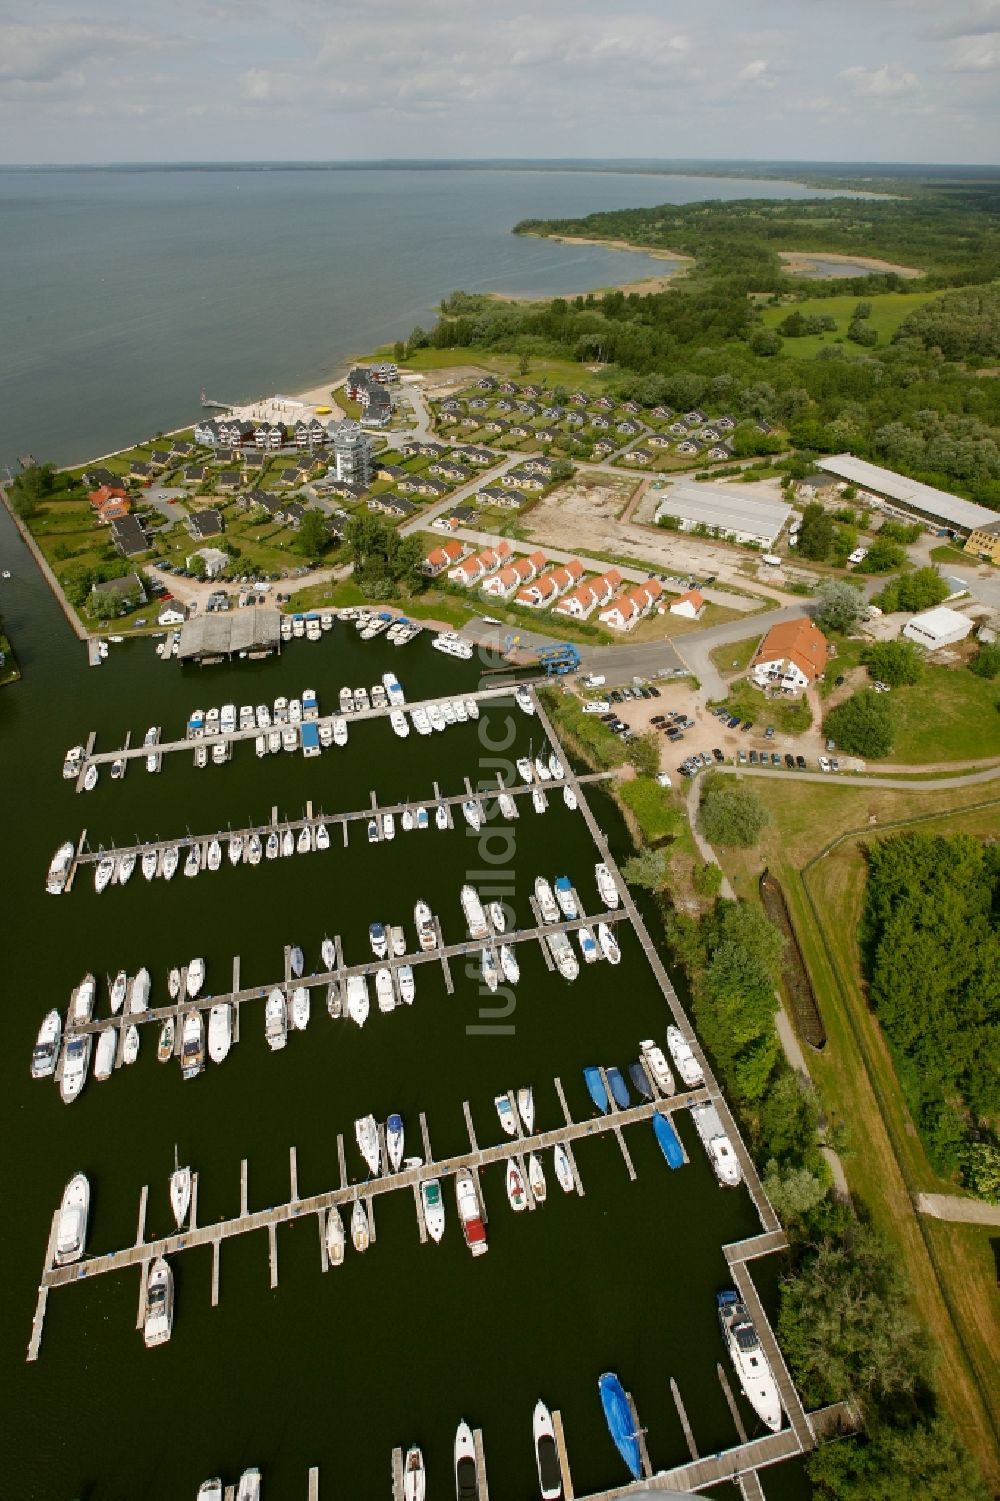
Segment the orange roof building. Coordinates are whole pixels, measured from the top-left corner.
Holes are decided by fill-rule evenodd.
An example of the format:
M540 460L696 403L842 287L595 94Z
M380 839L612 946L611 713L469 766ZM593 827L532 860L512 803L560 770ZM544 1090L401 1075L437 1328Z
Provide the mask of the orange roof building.
M830 656L828 643L822 633L807 616L780 623L771 628L760 643L751 663L751 676L756 686L765 689L769 688L788 693L799 693L824 674Z

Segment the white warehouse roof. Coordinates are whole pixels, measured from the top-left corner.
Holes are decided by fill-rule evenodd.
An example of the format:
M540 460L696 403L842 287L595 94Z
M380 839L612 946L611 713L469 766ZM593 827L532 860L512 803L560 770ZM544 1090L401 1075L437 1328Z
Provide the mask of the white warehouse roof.
M972 631L972 621L966 616L945 606L938 606L913 616L903 629L903 635L926 645L932 642L951 644L966 637Z
M656 510L657 517L666 514L693 525L701 523L725 533L748 534L774 542L791 513L791 507L787 503L756 493L754 485L745 484L717 485L681 480L660 492Z
M965 530L988 525L1000 520L998 513L987 508L901 475L847 453L818 459L817 467L853 484L858 484L947 525Z

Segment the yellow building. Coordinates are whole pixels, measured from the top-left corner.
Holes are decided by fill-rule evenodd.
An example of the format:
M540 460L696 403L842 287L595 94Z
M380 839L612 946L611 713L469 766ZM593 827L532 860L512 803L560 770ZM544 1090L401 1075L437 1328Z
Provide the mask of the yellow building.
M996 521L971 530L963 551L988 558L993 564L1000 565L1000 517Z

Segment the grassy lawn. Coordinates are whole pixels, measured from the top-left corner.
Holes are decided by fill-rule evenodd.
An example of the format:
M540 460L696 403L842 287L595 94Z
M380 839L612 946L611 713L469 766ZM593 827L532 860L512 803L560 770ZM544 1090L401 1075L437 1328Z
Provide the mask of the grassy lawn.
M364 603L365 599L362 591L351 580L330 581L313 585L295 592L282 608L288 613L304 612L312 609L333 608L345 608Z
M719 671L725 675L741 672L746 670L761 638L759 633L744 640L725 644L715 648L709 654L711 660Z
M809 1053L809 1067L829 1120L846 1132L845 1166L852 1194L903 1260L916 1310L939 1350L938 1378L943 1402L994 1488L1000 1478L995 1431L989 1414L1000 1410L995 1270L985 1231L933 1221L914 1213L912 1197L918 1190L948 1192L953 1186L938 1179L928 1163L906 1107L884 1039L863 993L856 939L864 886L862 840L912 820L930 831L965 831L982 836L995 831L1000 802L987 786L944 794L773 782L754 787L773 815L756 852L725 852L722 860L741 897L757 900L757 876L764 863L780 877L822 1012L829 1040L822 1054ZM842 834L848 836L825 856L822 851Z
M618 796L635 814L645 840L651 844L676 833L683 820L677 809L672 805L668 793L650 777L637 777L619 783L616 789Z
M580 389L600 394L608 383L599 375L594 375L584 366L570 360L533 358L527 373L520 374L518 356L491 352L480 348L455 347L447 349L427 349L417 351L400 366L401 370L409 372L429 372L467 365L524 383L547 385L562 384L570 390Z
M879 334L878 347L888 344L892 336L909 313L941 294L927 291L882 293L860 299L856 296L844 295L795 301L761 310L764 327L776 328L790 312L799 311L805 316L813 314L831 314L836 320L838 329L820 334L785 339L782 354L798 358L811 358L828 345L841 342L846 354L866 355L872 352L847 340L846 335L855 308L860 300L871 303L872 311L868 324Z
M979 561L974 556L948 544L944 544L931 549L929 555L931 560L936 563L968 565Z
M965 668L928 667L917 685L892 690L893 711L897 728L894 747L887 760L907 763L938 762L952 760L970 761L978 757L990 758L1000 755L1000 683L980 678Z
M629 642L654 641L678 637L688 633L700 631L708 627L729 622L745 616L743 612L709 602L698 621L667 613L661 616L655 613L639 623L629 635Z
M790 735L800 734L809 729L812 722L811 710L805 698L797 700L768 699L763 692L746 681L731 683L725 702L731 713L760 726L773 725L776 731Z

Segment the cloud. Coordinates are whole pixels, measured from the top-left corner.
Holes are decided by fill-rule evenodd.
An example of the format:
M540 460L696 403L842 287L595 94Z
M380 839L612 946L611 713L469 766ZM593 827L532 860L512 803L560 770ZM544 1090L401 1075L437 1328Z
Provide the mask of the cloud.
M103 70L116 58L141 51L146 54L176 45L175 39L163 37L140 28L77 20L39 21L31 26L15 22L0 22L0 92L21 97L33 93L53 95L78 91L85 86L87 67L98 63Z
M911 92L919 86L919 80L915 74L904 70L898 65L884 63L875 69L857 65L842 70L838 76L846 81L856 96L879 98L892 97Z
M755 59L745 64L739 71L737 77L739 81L755 84L759 87L768 88L774 88L777 81L771 74L769 61L765 59Z
M984 72L1000 69L1000 29L991 33L965 36L956 41L949 61L950 71L967 73Z
M929 34L934 38L949 39L987 35L1000 31L1000 0L980 0L965 14L934 23Z

